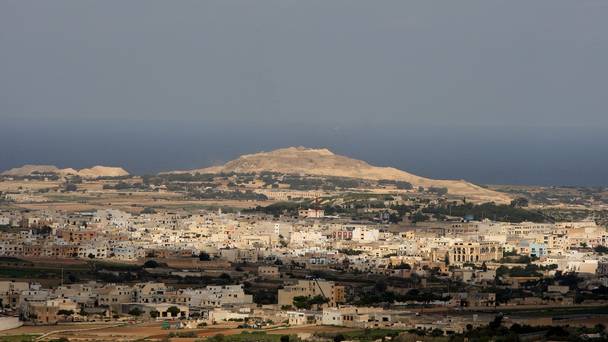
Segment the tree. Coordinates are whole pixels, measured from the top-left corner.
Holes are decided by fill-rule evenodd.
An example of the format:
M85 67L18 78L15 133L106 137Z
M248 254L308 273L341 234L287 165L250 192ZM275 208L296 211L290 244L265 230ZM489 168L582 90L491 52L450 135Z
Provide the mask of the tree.
M77 186L74 184L69 182L65 184L64 189L65 192L72 192L77 191Z
M383 281L377 281L374 286L375 291L380 293L381 292L385 292L387 289L387 284Z
M138 317L139 316L143 313L141 309L137 307L133 307L129 312L128 311L129 315Z
M559 326L551 326L547 332L546 337L550 338L554 337L553 338L557 337L561 339L568 336L570 334L563 327Z
M493 330L496 330L501 326L503 318L502 314L496 315L493 321L489 323L488 327Z
M340 334L338 334L334 336L333 339L334 342L341 342L345 340L345 339L344 335Z
M431 335L431 336L436 337L443 336L444 334L442 330L437 328L436 328L432 330Z
M141 214L154 214L157 212L153 209L155 208L149 207L145 207L141 212Z
M144 268L155 268L159 267L159 263L154 260L147 260L143 265Z
M64 316L64 319L67 319L68 316L72 316L74 313L74 311L72 310L68 310L62 309L57 312L57 314Z
M82 184L82 178L80 176L76 175L72 176L69 178L70 183L77 184Z
M319 295L313 297L307 296L297 296L293 298L293 306L299 309L309 309L314 305L320 305L328 302L329 301L325 298Z
M350 256L359 255L363 253L364 252L360 250L356 250L349 248L343 248L338 250L339 252Z
M78 277L77 277L73 274L69 274L68 277L68 281L71 283L75 283L79 281Z
M329 300L326 298L320 295L319 295L312 297L309 301L311 304L318 305L324 304L328 302Z
M594 251L599 254L608 254L608 247L602 245L598 245L594 247Z
M149 313L150 317L154 319L155 319L160 316L160 312L156 310L151 310Z
M523 197L519 197L511 201L510 205L513 207L528 207L529 203L529 199Z
M309 309L311 307L310 306L307 301L309 297L303 296L295 296L293 299L293 306L299 309L305 309L305 308Z
M573 272L563 273L558 271L555 276L555 278L560 285L567 286L572 290L574 290L578 288L578 284L581 280L581 278L579 278L575 272Z
M177 317L181 310L177 307L176 306L172 306L167 309L167 311L170 315L171 313L171 317Z
M540 222L552 221L552 218L538 211L525 208L515 207L505 204L486 203L477 205L470 203L458 205L444 204L431 205L422 209L422 212L428 214L440 214L453 216L457 216L465 218L472 218L476 220L480 220L486 218L492 218L497 221L507 221L517 223L525 221Z
M207 340L211 341L216 342L221 342L225 340L223 334L218 334L214 336Z
M289 342L290 340L290 339L289 335L282 335L280 338L280 342Z
M51 340L51 341L56 342L69 342L69 339L65 337L59 337L61 338Z
M431 218L430 217L420 212L416 212L411 218L411 222L414 223L427 221Z
M398 265L394 266L394 269L400 269L411 270L411 265L407 264L409 263L404 263L403 261Z
M448 193L448 189L444 187L431 187L426 191L433 193L434 193L439 196L444 196Z
M209 261L210 259L210 255L207 253L203 251L202 250L199 254L199 260L202 261Z
M389 216L389 223L393 223L394 224L400 223L402 220L402 216L398 215L400 214L390 213Z

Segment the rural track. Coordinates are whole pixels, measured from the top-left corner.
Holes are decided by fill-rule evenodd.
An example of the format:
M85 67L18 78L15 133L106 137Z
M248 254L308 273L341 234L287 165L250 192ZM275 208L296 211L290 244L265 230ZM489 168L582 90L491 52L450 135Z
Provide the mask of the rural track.
M117 324L105 326L89 328L81 329L72 329L58 330L45 333L35 339L36 341L40 341L48 337L49 336L60 333L84 332L87 331L99 330L123 326L126 324L122 323L121 324Z

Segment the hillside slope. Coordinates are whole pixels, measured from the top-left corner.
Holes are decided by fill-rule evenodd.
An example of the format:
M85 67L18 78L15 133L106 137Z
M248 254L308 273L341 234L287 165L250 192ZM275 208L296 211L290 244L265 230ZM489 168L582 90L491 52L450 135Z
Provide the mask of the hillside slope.
M184 171L174 171L170 173L216 173L225 172L248 173L273 172L287 174L295 174L342 177L377 180L385 180L406 181L417 187L446 187L450 195L464 196L470 199L480 201L492 201L504 203L510 201L510 197L506 194L484 188L463 180L436 180L418 176L392 167L379 167L371 165L366 162L335 154L327 149L313 149L302 147L290 147L267 152L262 152L242 156L223 165L206 168Z
M127 171L120 167L95 166L91 168L85 168L80 170L76 170L72 168L67 168L61 169L53 165L36 165L29 164L14 168L0 173L0 175L7 176L13 176L22 177L29 176L36 173L53 173L62 176L73 175L85 178L114 177L126 176L130 175Z

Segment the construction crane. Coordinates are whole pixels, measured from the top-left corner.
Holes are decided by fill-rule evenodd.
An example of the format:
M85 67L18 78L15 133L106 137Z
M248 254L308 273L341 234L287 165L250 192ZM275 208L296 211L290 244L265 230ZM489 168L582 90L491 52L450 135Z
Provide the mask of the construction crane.
M325 299L329 304L330 300L327 296L326 297L319 283L318 278L315 278L314 280L321 293L322 298Z

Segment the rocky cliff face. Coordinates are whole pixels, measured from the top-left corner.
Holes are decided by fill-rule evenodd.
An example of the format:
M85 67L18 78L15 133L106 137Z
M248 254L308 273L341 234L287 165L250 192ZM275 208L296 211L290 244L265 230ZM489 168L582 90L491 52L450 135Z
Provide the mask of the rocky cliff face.
M262 152L254 154L244 155L221 166L185 171L175 171L173 172L202 173L211 173L228 172L247 173L274 172L279 173L342 177L377 180L391 180L406 181L415 186L430 187L444 187L448 189L448 193L453 195L462 196L480 201L509 202L510 197L502 193L486 189L463 180L436 180L418 176L392 167L379 167L371 165L366 162L335 154L327 149L313 149L301 147L290 147L267 152Z

